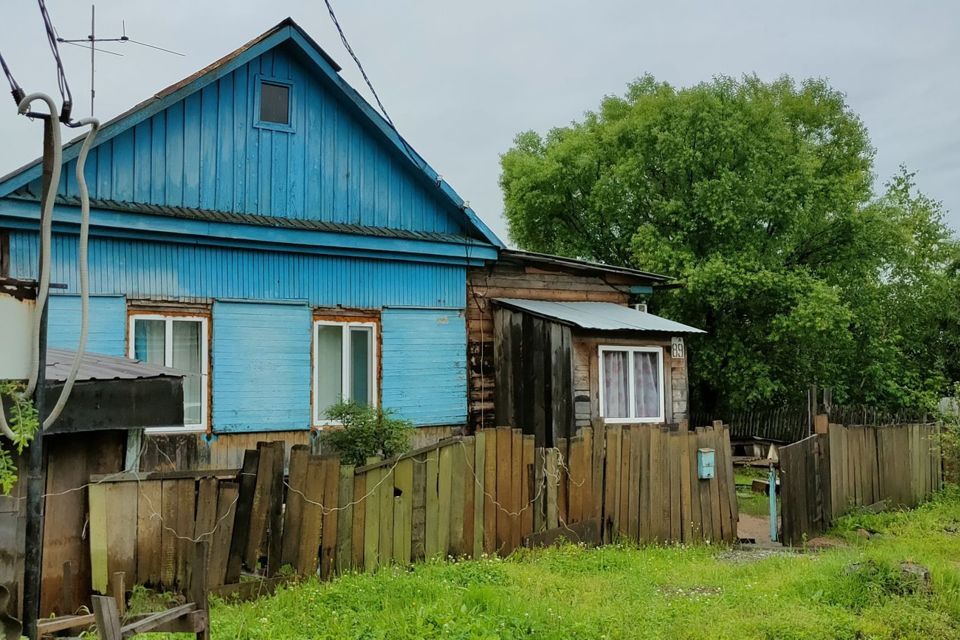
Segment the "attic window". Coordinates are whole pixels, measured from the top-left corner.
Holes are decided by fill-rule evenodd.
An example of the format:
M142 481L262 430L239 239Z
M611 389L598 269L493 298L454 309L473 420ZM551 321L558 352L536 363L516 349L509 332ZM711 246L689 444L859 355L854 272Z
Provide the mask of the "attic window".
M286 131L293 131L291 102L292 85L288 82L271 79L259 78L256 87L256 111L258 115L257 127Z

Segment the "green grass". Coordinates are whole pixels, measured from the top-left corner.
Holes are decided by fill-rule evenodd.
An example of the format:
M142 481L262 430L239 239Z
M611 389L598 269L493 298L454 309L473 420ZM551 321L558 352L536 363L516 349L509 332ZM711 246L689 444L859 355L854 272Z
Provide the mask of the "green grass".
M735 480L737 487L737 500L739 512L759 517L769 517L769 495L753 492L750 486L754 479L768 479L768 469L752 467L736 467L735 472ZM780 508L778 496L778 514Z
M213 638L693 638L960 638L960 490L951 489L931 503L911 512L854 515L841 520L834 532L847 546L820 552L762 555L713 547L681 547L637 548L623 544L588 550L575 546L519 553L510 558L448 563L432 562L409 569L392 568L373 575L349 575L327 584L312 581L282 589L273 597L243 604L215 603L212 610ZM929 593L902 579L898 566L905 559L926 565L933 575ZM860 527L880 534L866 541L855 533Z

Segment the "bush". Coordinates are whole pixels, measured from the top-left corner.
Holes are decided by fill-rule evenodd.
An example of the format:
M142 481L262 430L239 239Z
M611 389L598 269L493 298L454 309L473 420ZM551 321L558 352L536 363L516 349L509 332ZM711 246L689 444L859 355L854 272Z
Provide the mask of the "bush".
M335 448L341 455L341 460L343 464L363 465L369 456L379 456L389 458L403 453L408 450L412 427L412 422L394 417L392 411L360 404L353 402L335 404L326 411L327 418L340 424L342 428L336 428L325 431L322 436L322 442Z

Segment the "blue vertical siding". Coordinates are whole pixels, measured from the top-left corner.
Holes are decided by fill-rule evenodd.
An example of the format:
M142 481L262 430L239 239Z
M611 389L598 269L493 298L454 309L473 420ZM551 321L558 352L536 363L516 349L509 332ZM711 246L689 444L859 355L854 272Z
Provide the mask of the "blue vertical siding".
M418 426L462 424L466 422L467 402L466 328L464 314L459 311L428 309L384 309L382 315L382 407L396 411L398 415L412 421Z
M336 89L283 46L265 53L146 120L93 148L87 166L92 198L177 206L433 232L460 233L466 230L467 218L434 186L424 183L414 168L390 149L390 143L371 133L369 123L346 105ZM257 128L253 97L261 75L292 82L292 132ZM77 196L74 159L66 165L59 190L66 195ZM39 193L39 179L31 184L31 191Z
M123 296L92 296L89 303L90 317L86 352L122 357L126 355L126 302ZM49 298L48 313L48 345L53 348L76 350L79 342L81 311L80 297L76 295L53 295Z
M91 238L89 247L91 291L96 294L122 294L130 298L303 300L312 306L344 306L364 308L378 308L384 306L414 306L464 308L466 302L465 267L456 266L329 256L104 238ZM67 284L69 292L77 292L77 236L54 234L52 281ZM36 233L12 232L10 236L11 272L12 277L29 278L36 276L37 252Z
M212 400L214 428L220 432L287 430L309 428L311 387L310 340L311 314L306 305L216 302L213 308Z

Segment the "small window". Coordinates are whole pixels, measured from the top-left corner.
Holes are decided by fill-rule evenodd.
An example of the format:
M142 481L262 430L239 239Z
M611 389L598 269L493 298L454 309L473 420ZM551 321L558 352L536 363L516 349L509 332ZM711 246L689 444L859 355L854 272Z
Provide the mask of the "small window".
M635 347L601 346L599 352L600 388L600 412L607 422L664 422L664 402L662 349L658 347Z
M10 273L10 242L9 233L4 231L0 231L0 277L9 277Z
M329 424L325 414L329 407L341 401L353 401L361 404L376 405L376 360L375 335L376 325L372 323L344 323L328 321L316 321L314 335L314 423L319 424Z
M208 375L207 319L203 317L183 316L168 316L153 314L138 314L130 317L129 357L152 364L178 369L185 374L183 381L184 411L184 427L195 430L202 429L206 427Z
M292 97L293 85L289 82L282 80L257 76L254 84L255 92L255 112L257 116L256 127L289 132L293 132Z

